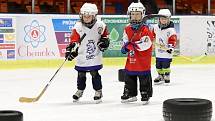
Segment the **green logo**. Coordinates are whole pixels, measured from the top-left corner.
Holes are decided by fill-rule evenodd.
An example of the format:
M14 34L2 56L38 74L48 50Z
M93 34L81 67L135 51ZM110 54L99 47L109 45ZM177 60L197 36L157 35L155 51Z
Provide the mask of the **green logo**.
M118 31L114 28L113 28L110 33L110 36L109 37L111 41L117 41L119 37L119 35Z

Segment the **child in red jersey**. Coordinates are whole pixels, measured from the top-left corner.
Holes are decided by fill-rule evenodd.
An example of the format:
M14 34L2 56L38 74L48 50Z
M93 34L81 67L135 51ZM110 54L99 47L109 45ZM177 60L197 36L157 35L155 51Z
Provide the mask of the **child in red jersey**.
M145 14L145 8L142 3L138 2L139 3L131 3L131 4L128 8L128 12L130 23L124 28L123 41L123 46L121 50L122 53L124 54L128 53L127 57L127 61L125 67L126 77L123 96L121 96L122 103L126 102L130 102L137 101L137 79L139 79L139 88L141 95L141 101L145 104L147 103L150 97L152 97L153 90L152 87L151 69L152 47L152 39L153 35L149 29L148 26L143 23L143 18Z

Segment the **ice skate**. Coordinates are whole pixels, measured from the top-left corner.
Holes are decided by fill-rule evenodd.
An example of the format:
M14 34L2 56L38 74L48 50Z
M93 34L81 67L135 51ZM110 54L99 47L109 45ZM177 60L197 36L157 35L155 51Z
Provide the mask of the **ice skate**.
M156 85L160 85L160 84L164 83L164 79L163 75L159 74L157 78L155 78L154 83Z
M102 90L98 90L94 92L96 93L95 94L94 99L97 104L103 101L100 99L103 97L102 92Z
M77 90L77 91L73 96L73 102L77 102L82 96L83 94L83 90Z
M137 101L137 97L135 96L130 96L129 93L128 89L125 88L124 91L123 95L121 97L121 103L124 103Z
M169 75L165 75L164 77L165 85L168 86L170 85L170 76Z
M137 101L137 97L135 96L133 97L129 97L126 99L122 99L121 97L121 103L124 103L133 102Z
M150 98L146 92L141 92L141 100L143 105L145 105L149 103L149 98Z

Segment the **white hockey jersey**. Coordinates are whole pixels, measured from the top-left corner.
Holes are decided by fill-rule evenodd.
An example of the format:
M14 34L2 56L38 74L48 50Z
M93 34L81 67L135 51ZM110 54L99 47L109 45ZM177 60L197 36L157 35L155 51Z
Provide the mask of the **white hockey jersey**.
M162 46L166 47L164 48L169 48L169 44L172 44L174 48L176 41L175 39L173 43L174 44L170 43L169 42L170 37L175 36L176 36L176 32L174 27L171 27L164 29L161 30L161 27L160 29L157 23L153 28L153 31L155 35L155 41L156 43L161 45ZM172 59L173 55L173 53L171 54L167 53L166 50L163 49L157 46L155 46L155 52L156 58L167 59Z
M75 27L74 25L72 36L79 36L79 38L83 36L84 32L86 34L85 38L81 41L78 51L78 55L76 58L76 64L75 69L79 71L85 71L98 70L102 68L102 53L99 49L97 45L98 42L101 37L106 29L106 26L104 22L97 20L97 21L93 26L92 28L89 28L85 26L80 22L76 22ZM70 40L73 42L78 41L76 40ZM72 38L71 36L71 39L73 39L76 37ZM74 34L78 34L79 35L74 35Z

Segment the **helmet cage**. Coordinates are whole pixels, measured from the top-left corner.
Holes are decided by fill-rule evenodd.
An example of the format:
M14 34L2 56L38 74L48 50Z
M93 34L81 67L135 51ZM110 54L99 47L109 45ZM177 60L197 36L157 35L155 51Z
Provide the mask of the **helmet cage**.
M145 8L142 3L139 2L137 3L132 2L128 8L127 14L129 15L129 22L133 24L138 24L142 22L143 18L145 15ZM141 16L142 16L140 20L132 20L131 17L131 12L141 12Z

